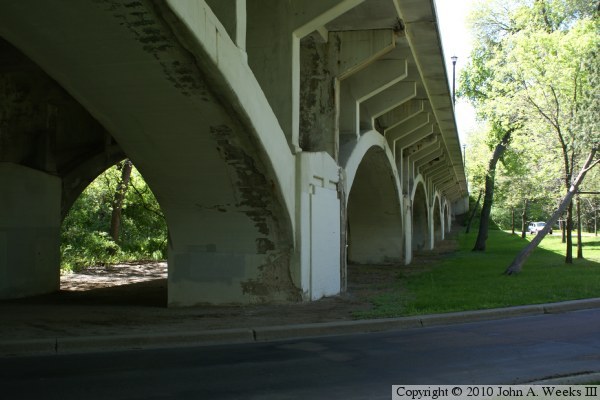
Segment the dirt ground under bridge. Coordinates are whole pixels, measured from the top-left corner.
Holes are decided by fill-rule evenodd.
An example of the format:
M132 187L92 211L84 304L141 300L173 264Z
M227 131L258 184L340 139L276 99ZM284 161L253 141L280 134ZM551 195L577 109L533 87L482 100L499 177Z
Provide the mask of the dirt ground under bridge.
M236 305L216 306L212 305L175 308L167 308L167 264L163 263L128 264L89 268L79 273L61 276L61 291L49 295L0 302L0 312L6 324L0 324L0 339L17 339L25 337L104 335L145 332L237 328L351 320L355 311L371 310L370 296L390 290L390 282L394 280L400 271L404 274L432 266L442 258L457 249L456 234L449 239L439 243L434 251L417 254L410 266L391 265L385 266L353 265L348 266L348 290L344 294L312 302L282 305Z

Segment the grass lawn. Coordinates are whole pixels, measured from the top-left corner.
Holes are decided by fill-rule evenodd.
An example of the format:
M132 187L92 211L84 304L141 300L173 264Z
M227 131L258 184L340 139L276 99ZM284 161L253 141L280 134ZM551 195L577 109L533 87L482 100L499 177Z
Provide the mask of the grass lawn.
M505 276L503 272L516 255L532 237L523 238L501 231L490 231L485 253L471 251L477 232L468 234L460 233L458 237L459 250L433 263L411 267L400 267L396 280L390 283L390 290L374 296L370 299L374 306L373 310L355 313L357 318L373 318L415 315L543 303L596 297L600 297L600 237L584 236L584 259L574 259L572 266L564 263L565 244L561 243L560 234L548 235L526 262L521 273L515 276ZM576 245L572 250L576 258Z

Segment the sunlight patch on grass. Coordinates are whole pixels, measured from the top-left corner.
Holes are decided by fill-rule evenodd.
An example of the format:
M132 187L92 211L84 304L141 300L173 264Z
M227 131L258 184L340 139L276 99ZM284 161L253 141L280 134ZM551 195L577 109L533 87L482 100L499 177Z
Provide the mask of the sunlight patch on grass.
M377 318L472 310L562 301L596 297L600 297L600 237L584 236L584 260L575 259L571 266L564 262L565 244L561 243L560 235L547 236L526 262L521 273L515 276L505 276L503 272L516 255L531 238L523 239L519 236L500 231L490 231L486 252L471 252L476 233L458 235L460 250L437 262L418 271L411 270L411 274L399 274L397 281L391 283L393 291L372 297L374 309L354 314L358 318ZM572 249L576 257L576 246Z

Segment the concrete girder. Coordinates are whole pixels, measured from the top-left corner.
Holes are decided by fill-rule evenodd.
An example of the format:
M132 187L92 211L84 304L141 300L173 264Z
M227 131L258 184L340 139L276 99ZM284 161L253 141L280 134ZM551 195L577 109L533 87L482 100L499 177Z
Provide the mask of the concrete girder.
M437 187L441 184L440 183L446 182L447 180L453 178L448 174L447 170L445 173L439 172L441 173L436 174L436 176L431 178L431 182L433 186Z
M439 189L441 192L445 192L446 191L450 188L455 186L458 185L458 182L453 179L453 177L452 177L448 179L450 180L444 182L439 185Z
M443 164L436 172L431 174L427 179L429 179L434 185L438 183L440 179L444 179L444 177L448 176L449 170L447 166Z
M423 175L427 175L430 174L434 172L438 169L442 167L448 168L451 166L450 165L447 161L446 153L444 153L436 160L437 159L432 160L429 164L422 167L422 171Z
M403 183L408 185L412 178L413 180L417 174L415 172L415 162L438 150L440 146L439 139L435 136L432 140L423 140L416 145L409 149L405 149L402 153L403 161L402 160L403 170Z
M448 175L448 169L447 167L443 167L445 168L439 170L434 174L426 178L427 181L432 183L433 184L434 184L440 179L443 177Z
M389 144L392 149L397 143L400 148L403 148L411 145L408 143L414 143L415 135L409 136L412 133L430 123L431 115L427 112L423 112L397 125L393 128L385 132L385 136Z
M419 128L405 137L397 141L394 145L394 154L397 155L399 154L402 155L404 150L433 134L434 130L433 128L433 124L427 124Z
M445 162L445 160L440 161L442 162L438 162L433 166L427 166L423 167L420 171L426 178L427 179L431 179L431 178L436 176L441 172L448 171L450 170L449 165L449 164ZM443 155L437 159L441 159L445 156Z
M283 2L279 0L264 0L259 2L253 1L247 3L247 38L246 45L248 56L248 62L269 102L287 139L293 154L301 151L299 144L300 97L300 39L306 36L365 0L325 0L317 2L308 2L301 0L294 0Z
M432 139L428 138L422 140L404 151L407 157L410 157L410 161L413 163L428 155L434 151L438 150L440 147L439 139L436 135Z
M456 186L454 187L449 189L441 192L449 199L451 199L455 197L452 196L456 196L455 198L459 198L462 192L460 188L461 187Z
M369 99L362 103L364 107L364 112L361 108L361 114L363 113L372 120L388 112L402 104L416 97L417 93L417 87L416 82L412 82L400 81L377 95Z
M415 171L419 171L420 167L443 154L443 149L439 148L437 151L433 152L429 155L424 157L421 159L417 161L415 161Z
M384 134L399 124L409 119L426 110L425 106L426 102L425 100L417 99L413 99L399 106L377 118L378 125L384 129Z
M340 132L344 134L350 134L354 133L358 136L360 134L361 126L368 123L359 112L361 103L404 79L407 75L408 65L407 60L379 60L374 62L365 68L341 82L340 105L340 116L339 120L340 128ZM373 127L364 126L365 129Z
M329 32L329 44L338 48L337 56L335 62L337 71L336 75L339 80L344 80L365 67L385 54L394 49L395 45L395 34L393 30L389 29L381 30L368 30Z
M218 18L234 43L242 50L246 51L246 23L247 19L246 6L246 0L206 0L208 5Z

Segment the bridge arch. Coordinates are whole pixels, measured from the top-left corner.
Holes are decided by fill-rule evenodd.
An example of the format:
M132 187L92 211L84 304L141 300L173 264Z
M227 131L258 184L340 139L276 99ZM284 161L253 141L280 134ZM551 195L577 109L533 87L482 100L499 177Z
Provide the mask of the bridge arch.
M447 199L444 199L443 206L443 211L444 229L447 234L451 231L451 220L450 205Z
M411 198L412 210L412 251L418 251L431 249L431 245L429 223L430 220L428 198L426 194L426 189L425 182L420 174L414 181L414 184Z
M398 176L393 164L390 160L389 151L378 133L372 132L364 135L355 148L348 164L347 175L347 234L348 252L347 257L349 262L360 264L386 264L402 262L403 257L403 226L401 202Z
M193 22L188 11L182 21L172 13L181 10L159 10L140 1L135 4L91 7L80 2L66 14L63 9L52 10L53 16L65 34L98 45L81 48L59 44L41 31L30 32L35 38L19 35L26 25L15 22L13 29L2 30L6 39L25 53L72 96L106 129L141 172L153 190L169 222L169 305L188 305L202 303L242 303L272 301L296 301L301 298L297 285L299 272L294 265L294 194L295 174L293 157L279 125L250 70L241 62L230 62L230 68L219 68L216 52L241 59L245 57L225 33L216 43L203 35L200 41L194 39L193 30L212 24L213 30L224 29L215 18ZM68 15L72 11L80 14L90 28L82 32L79 25ZM103 43L93 32L111 31L111 36ZM81 63L64 63L72 59L86 60ZM176 2L171 7L184 7Z
M434 244L444 239L444 232L442 210L441 203L439 194L437 191L434 195L434 198L431 212L432 218L432 226L433 238Z

